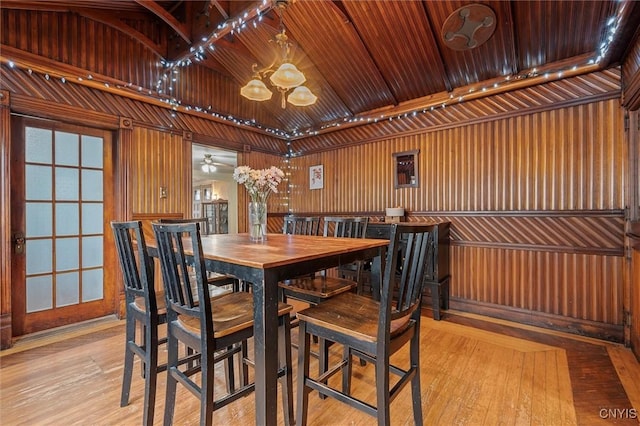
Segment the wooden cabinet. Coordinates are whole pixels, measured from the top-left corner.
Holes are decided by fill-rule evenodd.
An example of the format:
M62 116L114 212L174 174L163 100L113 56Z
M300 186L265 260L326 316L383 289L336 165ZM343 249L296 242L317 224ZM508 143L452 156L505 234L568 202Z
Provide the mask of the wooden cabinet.
M215 200L213 201L205 201L201 202L201 207L200 218L207 218L207 234L224 234L228 233L228 200Z
M441 316L440 309L448 310L449 298L450 264L450 222L437 222L436 234L434 239L437 243L432 252L432 257L427 260L427 266L424 274L424 281L425 288L430 290L426 295L430 296L433 312L434 319L439 320ZM389 239L390 235L391 223L377 222L371 222L367 225L366 238L372 238Z
M201 185L199 186L193 186L193 196L192 201L193 205L192 210L192 218L202 218L202 204L213 201L213 194L211 185Z

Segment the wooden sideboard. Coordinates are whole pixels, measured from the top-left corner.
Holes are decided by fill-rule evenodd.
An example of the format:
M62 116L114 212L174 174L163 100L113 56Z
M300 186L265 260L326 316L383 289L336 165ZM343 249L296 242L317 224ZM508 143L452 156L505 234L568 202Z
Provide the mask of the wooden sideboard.
M437 243L432 251L433 255L427 262L424 279L425 288L430 290L429 294L433 311L433 318L437 320L441 319L441 309L444 310L448 309L449 301L450 261L450 222L438 222L434 239ZM370 222L367 226L366 237L369 238L390 239L390 235L391 223L381 222Z

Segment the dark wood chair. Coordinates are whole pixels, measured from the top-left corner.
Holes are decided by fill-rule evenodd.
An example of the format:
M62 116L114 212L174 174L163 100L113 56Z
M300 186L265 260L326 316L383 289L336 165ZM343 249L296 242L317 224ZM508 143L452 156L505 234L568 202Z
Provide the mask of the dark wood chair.
M298 425L306 425L309 394L313 389L326 396L335 398L369 414L376 417L379 425L390 425L390 403L407 384L411 383L414 421L415 425L422 425L421 393L420 386L419 334L423 280L426 260L437 243L434 239L435 225L394 224L392 228L389 249L386 257L380 301L350 292L339 295L323 303L299 312L298 387L297 391ZM317 378L309 377L309 347L311 335L332 340L344 346L343 360ZM376 396L376 406L350 395L351 372L353 355L375 364ZM409 343L409 365L403 368L390 363L390 356ZM342 390L329 386L326 380L342 370ZM390 372L400 377L390 388ZM401 255L398 249L402 237L405 241ZM400 276L395 275L398 265L402 272Z
M318 235L320 222L320 217L288 216L284 216L283 234L298 235Z
M229 275L212 272L207 272L207 279L208 283L216 286L222 288L230 287L234 291L239 291L241 287L243 287L239 280ZM163 218L158 220L159 223L177 224L192 223L198 223L201 230L203 230L200 235L209 235L208 231L209 227L208 218L182 218L178 219L170 218Z
M368 224L368 217L324 217L324 235L328 236L354 238L365 238ZM338 273L340 277L350 279L358 283L357 293L362 295L363 281L362 272L365 261L359 261L350 264L342 265L338 268Z
M279 283L280 297L284 303L290 298L302 301L312 305L316 305L340 294L354 290L358 287L358 280L360 276L361 261L356 264L347 264L337 268L338 276L331 276L325 271L309 276L286 280ZM350 238L364 238L368 217L332 217L326 216L324 220L323 236L328 236ZM326 371L328 364L328 351L332 341L319 338L318 343L319 372ZM296 320L293 325L298 325Z
M121 407L128 405L133 371L134 355L139 356L143 364L145 383L144 394L143 425L153 425L157 377L158 373L166 370L166 364L158 365L158 346L166 342L166 338L162 339L158 337L158 326L167 322L164 293L154 291L154 272L153 264L148 254L141 221L131 221L129 222L111 222L118 257L123 275L125 294L126 328L125 359L121 396ZM142 330L141 343L136 340L136 330L140 324Z
M360 275L361 262L355 267L350 264L341 266L338 270L338 277L332 276L323 271L310 277L302 277L283 281L278 284L285 301L289 297L312 304L317 304L338 294L356 289ZM324 236L355 238L363 238L366 232L366 225L369 219L365 217L324 217Z
M168 223L172 224L181 223L198 223L200 227L201 235L209 235L209 224L207 218L162 218L157 221L160 223Z
M176 393L176 387L179 382L200 399L200 425L211 425L212 412L254 391L254 383L248 383L246 366L252 363L247 359L246 341L253 336L253 296L246 292L231 292L212 299L206 281L206 271L198 223L176 224L157 224L153 225L158 248L167 304L168 367L167 372L167 385L164 424L172 424ZM291 306L281 303L278 308L279 326L279 345L280 357L285 363L278 372L283 392L283 410L286 424L294 423L293 411L290 321ZM241 354L241 387L217 398L214 394L214 363L234 356L239 350ZM178 341L200 352L200 363L194 368L180 363L178 357ZM189 267L195 268L196 293L191 282ZM185 251L185 244L191 248L192 256L188 256ZM200 372L199 382L192 376Z

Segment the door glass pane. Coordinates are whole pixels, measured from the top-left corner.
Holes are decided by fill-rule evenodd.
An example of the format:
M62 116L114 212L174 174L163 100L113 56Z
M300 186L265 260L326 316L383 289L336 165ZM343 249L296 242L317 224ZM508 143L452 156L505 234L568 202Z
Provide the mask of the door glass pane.
M58 238L56 241L56 271L62 271L75 269L79 268L79 238Z
M52 239L45 239L43 240L28 240L26 243L26 272L28 275L42 273L47 273L52 271Z
M56 278L56 305L57 307L70 305L79 303L79 276L78 272L71 272L69 273L58 274Z
M51 203L40 203L26 202L26 237L48 237L52 236L52 224L53 220L52 213L52 207Z
M25 194L26 200L52 200L52 167L47 166L25 165Z
M26 278L26 291L27 301L26 308L27 312L34 312L53 308L52 287L52 275L45 275L47 276L31 277Z
M102 266L102 261L103 255L102 251L103 245L103 239L100 235L100 237L86 237L82 238L82 267L84 268L97 267Z
M103 203L82 203L82 234L103 234Z
M82 138L82 167L99 168L103 168L103 139L98 137L83 135Z
M29 127L25 127L25 161L28 162L50 164L52 163L52 131L47 129L41 129Z
M82 273L82 301L84 302L94 300L98 300L103 298L103 269L94 269L92 270L84 270Z
M90 170L84 170L83 168L81 177L82 179L82 201L103 201L103 175L102 171Z
M80 135L57 131L55 133L55 165L61 165L78 166L79 149L79 136Z
M79 231L79 205L76 203L56 203L56 207L55 209L56 213L55 226L56 236L78 235Z
M73 201L78 200L79 192L79 187L78 170L69 168L60 167L56 167L55 172L55 195L56 200L62 200Z

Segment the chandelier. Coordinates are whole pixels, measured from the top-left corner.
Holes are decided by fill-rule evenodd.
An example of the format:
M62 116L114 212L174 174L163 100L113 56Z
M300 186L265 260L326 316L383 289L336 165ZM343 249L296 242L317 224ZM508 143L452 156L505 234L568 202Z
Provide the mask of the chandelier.
M278 1L277 3L280 20L280 31L275 37L275 41L281 52L281 57L280 66L275 71L270 68L258 70L258 64L253 64L253 77L245 86L241 88L241 95L248 99L255 101L263 101L271 99L272 93L261 79L270 74L269 79L271 83L277 91L281 93L281 106L284 110L287 101L295 106L306 106L314 104L317 98L306 86L301 85L307 80L304 75L295 65L291 63L289 58L291 47L283 22L283 13L288 4L288 1ZM291 89L291 93L287 94Z
M214 164L214 162L211 154L204 154L204 158L202 162L200 163L201 165L201 170L205 173L211 173L216 172L217 168Z

